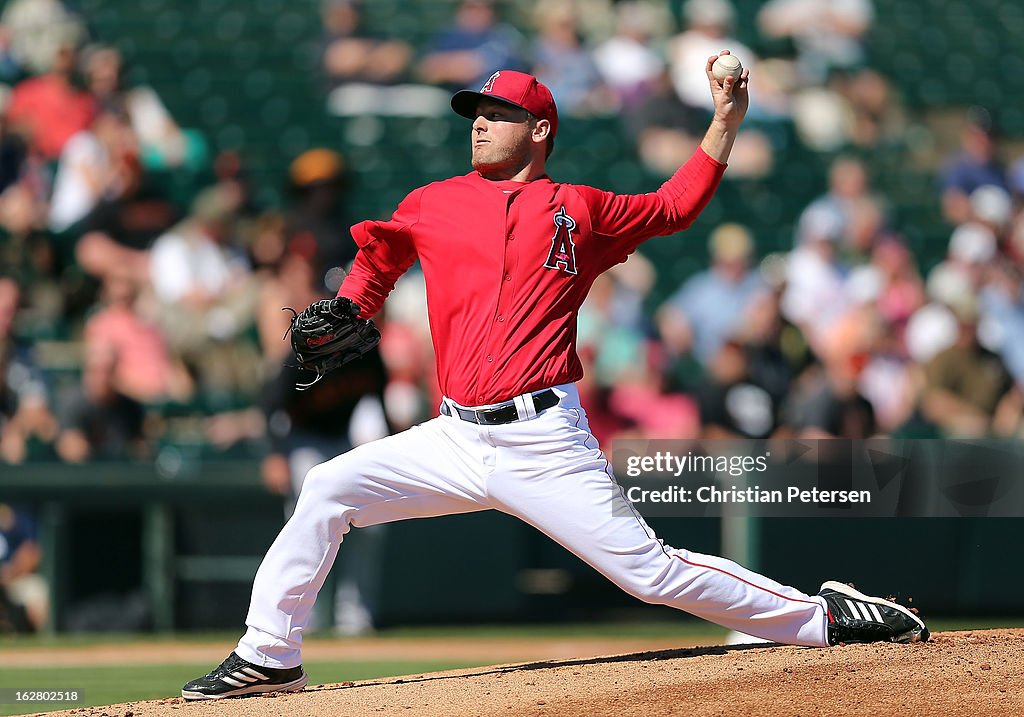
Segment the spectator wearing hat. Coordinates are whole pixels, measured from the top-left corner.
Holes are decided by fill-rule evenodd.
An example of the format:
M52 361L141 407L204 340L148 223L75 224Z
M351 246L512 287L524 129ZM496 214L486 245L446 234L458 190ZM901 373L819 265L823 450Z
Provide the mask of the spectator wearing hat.
M969 293L976 295L985 283L990 269L998 254L998 240L991 228L977 221L968 221L953 229L949 236L949 243L944 260L932 267L929 277L929 286L934 285L940 291L955 289L959 292L950 298L948 294L941 294L940 299L950 306L961 297L959 293Z
M1000 244L1008 237L1013 217L1013 202L1011 194L1005 188L994 185L983 185L972 191L969 197L971 220L987 227L993 232Z
M680 287L658 311L657 322L663 339L668 347L679 356L690 352L705 366L716 354L724 342L738 327L750 305L765 288L761 278L750 266L753 249L753 242L749 231L741 225L729 223L721 225L712 233L709 243L712 264L710 268L693 276Z
M287 251L301 253L311 264L316 276L316 286L325 291L336 292L343 276L342 271L348 268L355 256L357 248L348 231L349 222L345 214L344 201L345 182L343 157L335 151L324 148L316 148L304 152L293 161L289 169L291 203L286 213Z

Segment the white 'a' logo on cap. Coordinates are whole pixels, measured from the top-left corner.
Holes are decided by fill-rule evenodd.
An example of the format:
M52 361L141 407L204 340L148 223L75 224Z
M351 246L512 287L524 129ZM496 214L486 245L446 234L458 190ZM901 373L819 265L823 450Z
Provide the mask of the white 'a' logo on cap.
M500 75L500 71L497 71L492 74L484 84L481 89L481 93L489 93L493 91L493 85Z

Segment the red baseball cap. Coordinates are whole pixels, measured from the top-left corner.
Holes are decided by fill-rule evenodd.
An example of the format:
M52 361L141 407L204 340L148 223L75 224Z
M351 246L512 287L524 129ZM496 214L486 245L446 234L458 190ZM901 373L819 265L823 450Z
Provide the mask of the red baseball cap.
M497 99L528 111L536 118L549 120L551 127L551 138L556 135L558 123L557 109L551 91L533 75L509 70L501 70L492 74L479 91L463 90L456 93L451 100L451 106L456 113L470 119L475 119L477 105L483 99Z

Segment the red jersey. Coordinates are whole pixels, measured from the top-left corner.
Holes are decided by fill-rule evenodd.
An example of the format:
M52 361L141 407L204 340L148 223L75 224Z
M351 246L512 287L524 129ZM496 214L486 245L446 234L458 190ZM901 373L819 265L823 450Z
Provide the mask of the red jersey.
M578 311L597 276L628 257L642 241L686 229L710 200L726 167L699 149L657 192L640 195L618 195L586 186L558 183L545 176L529 182L487 180L475 172L424 186L407 195L389 221L365 221L352 227L352 236L360 248L351 271L338 293L360 304L365 318L377 312L401 275L419 258L425 278L429 319L440 388L450 399L467 406L497 403L523 393L579 380L584 373L575 349Z

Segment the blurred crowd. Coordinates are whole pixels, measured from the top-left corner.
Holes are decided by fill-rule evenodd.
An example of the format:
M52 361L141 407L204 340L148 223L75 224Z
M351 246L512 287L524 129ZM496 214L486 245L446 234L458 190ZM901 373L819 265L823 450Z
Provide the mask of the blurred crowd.
M739 18L730 0L540 0L530 3L459 0L451 4L451 21L417 46L368 21L373 7L357 0L323 0L317 48L327 114L445 116L451 90L479 85L497 68L532 71L552 89L563 117L611 116L621 118L621 143L652 176L668 176L692 153L712 109L702 68L706 56L728 47L751 69L752 108L734 151L727 180L768 178L791 140L831 162L826 182L794 223L783 250L766 253L755 242L756 229L729 220L664 241L707 242L706 269L674 278L667 300L653 292L660 271L641 251L597 280L579 319L579 350L587 371L581 389L594 432L608 448L615 437L1011 437L1021 434L1024 403L1024 157L1014 157L989 111L977 106L957 116L958 145L932 171L934 205L948 228L948 247L939 263L923 262L911 249L896 209L876 186L879 169L863 157L902 142L908 115L890 81L868 63L867 45L875 13L870 0L768 0L751 19L762 55L736 37ZM357 251L347 227L365 217L347 201L355 173L338 147L308 147L287 165L283 201L258 207L241 151L218 150L203 132L180 125L155 88L127 84L123 56L61 0L8 0L0 13L0 465L39 461L144 461L169 474L182 469L183 458L236 451L259 458L267 489L295 498L308 466L434 415L439 401L421 277L415 268L402 279L378 320L384 334L379 350L300 393L292 387L309 379L289 364L288 312L335 293ZM17 508L0 505L0 631L33 629L46 622L46 594L33 575L40 562L33 517ZM347 577L365 573L380 539L367 531L366 563L341 571L334 616L340 628L358 633L373 625L372 581Z
M889 81L868 64L866 46L875 13L869 0L770 0L752 18L764 57L736 38L737 12L729 0L540 1L526 5L473 0L452 3L450 22L417 47L366 20L372 8L357 0L324 0L318 49L327 107L335 115L446 113L451 90L479 84L498 67L530 70L551 87L564 116L621 116L622 140L653 175L668 175L691 153L709 116L710 98L701 69L706 56L728 47L752 70L752 109L734 153L728 178L765 178L791 137L831 161L827 184L794 223L789 248L764 255L751 228L730 222L666 241L708 242L707 269L679 278L667 301L653 295L656 269L642 251L598 280L580 318L579 347L588 371L583 386L595 433L606 442L617 436L1012 436L1020 432L1024 392L1024 302L1024 159L1008 162L993 118L981 107L961 115L959 146L934 173L935 198L949 229L948 252L937 266L921 265L860 151L897 140L907 115ZM240 450L263 457L263 480L275 491L291 493L311 454L328 455L434 415L438 399L420 275L413 269L384 308L381 352L301 395L290 388L304 377L289 366L288 312L335 293L356 251L347 228L362 217L346 200L350 183L358 180L339 148L310 147L287 166L287 191L280 206L257 206L241 152L218 151L201 131L180 126L154 87L127 85L120 51L90 34L87 22L58 0L9 0L0 15L0 381L0 461L142 459L169 471L185 445L200 453Z

